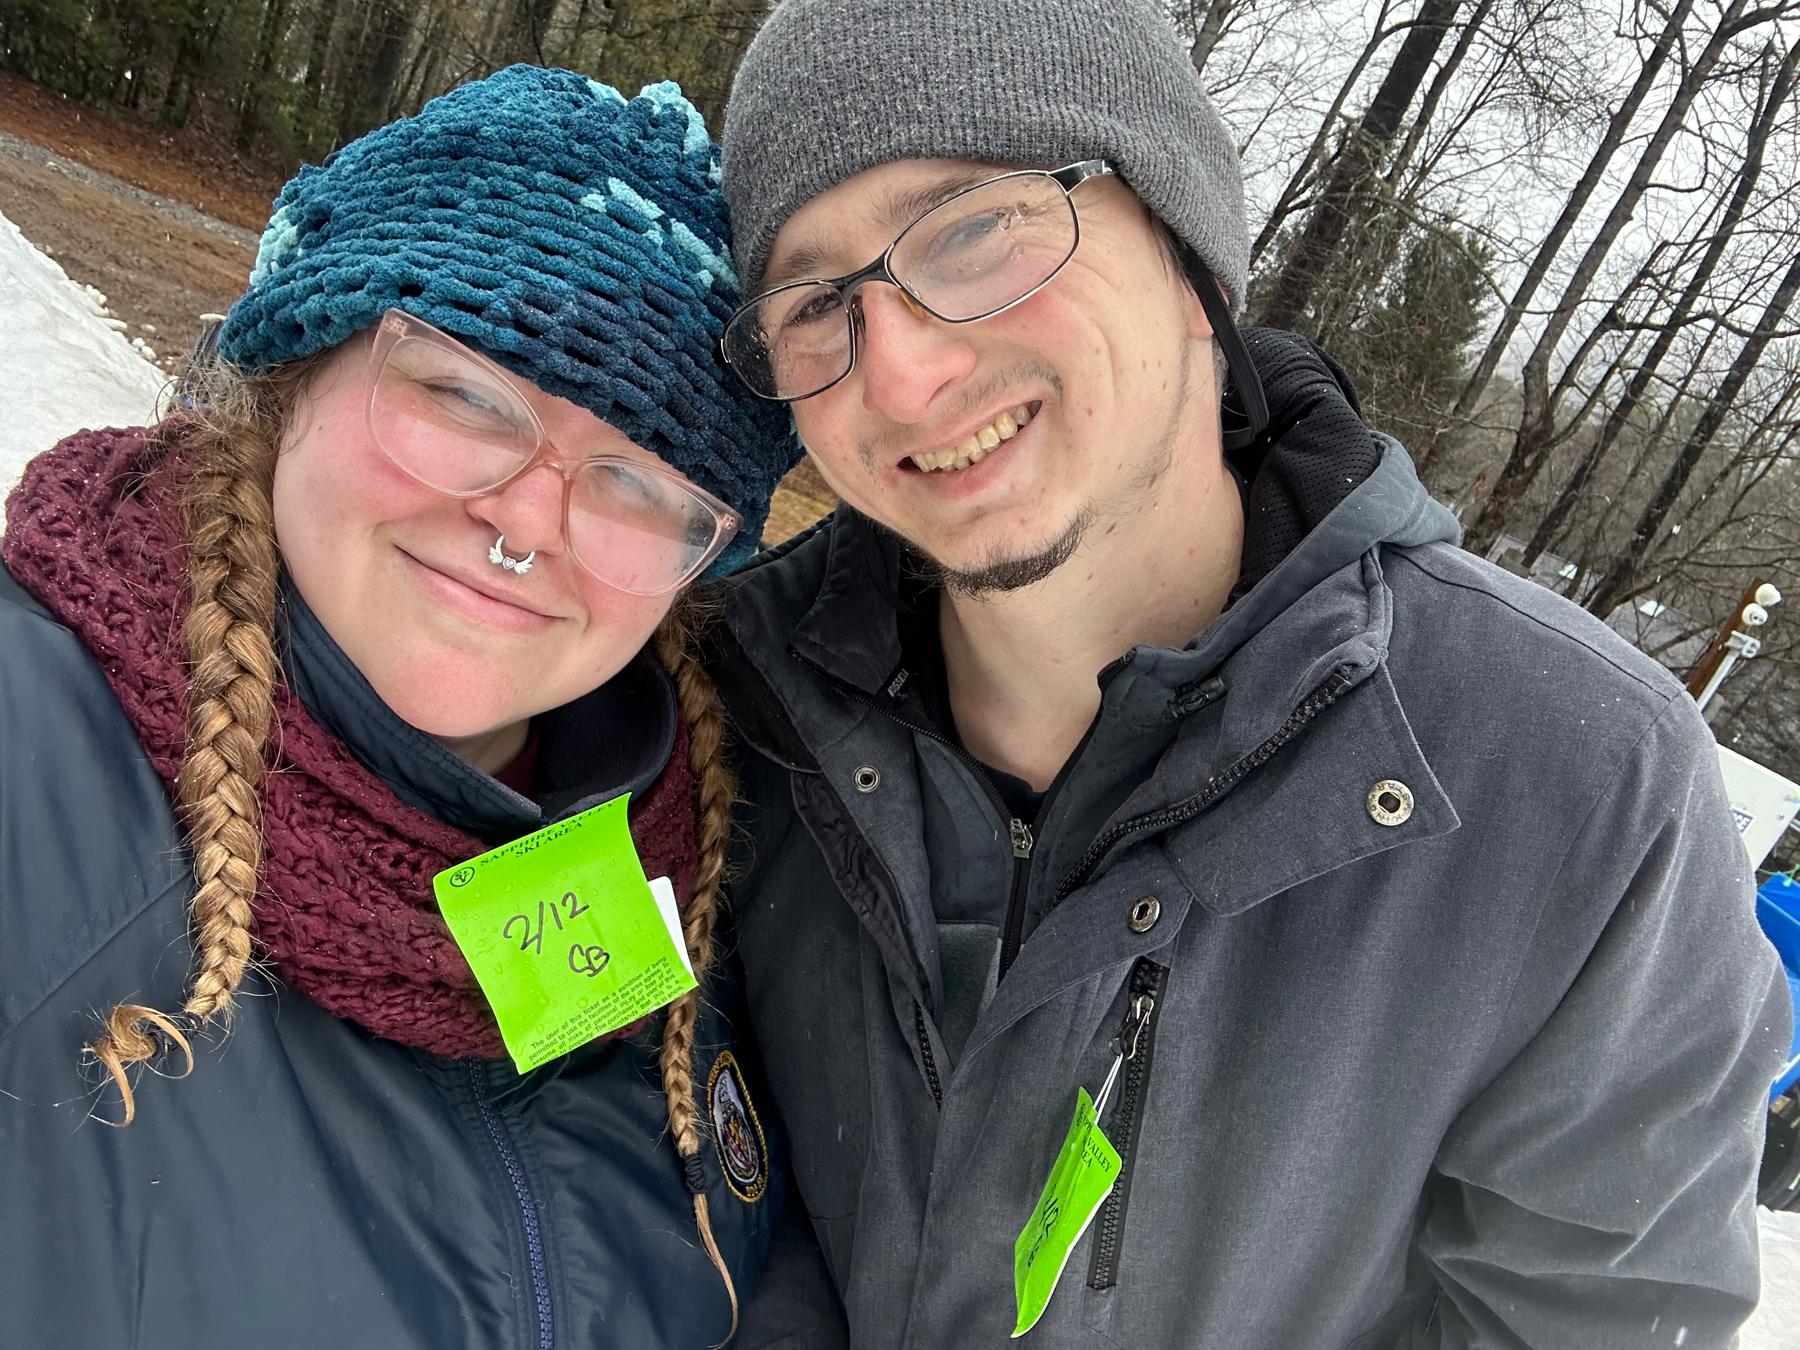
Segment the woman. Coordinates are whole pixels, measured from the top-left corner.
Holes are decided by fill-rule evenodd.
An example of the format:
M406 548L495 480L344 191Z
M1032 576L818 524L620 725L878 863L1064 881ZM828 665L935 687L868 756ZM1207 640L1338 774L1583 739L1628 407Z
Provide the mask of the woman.
M9 502L0 576L0 935L0 1342L31 1347L692 1347L727 1338L777 1227L786 1176L713 934L731 791L709 686L685 648L683 587L747 557L793 448L773 411L738 393L712 353L734 299L713 145L673 84L625 97L570 72L515 67L449 94L297 175L279 197L248 288L220 332L221 366L157 428L81 433L35 461ZM497 975L434 900L434 876L628 793L629 836L643 875L620 890L583 891L608 933L667 876L698 989L622 1028L582 1006L596 1037L537 1066L496 1020ZM630 954L592 933L567 944L577 985ZM557 952L554 896L506 935Z

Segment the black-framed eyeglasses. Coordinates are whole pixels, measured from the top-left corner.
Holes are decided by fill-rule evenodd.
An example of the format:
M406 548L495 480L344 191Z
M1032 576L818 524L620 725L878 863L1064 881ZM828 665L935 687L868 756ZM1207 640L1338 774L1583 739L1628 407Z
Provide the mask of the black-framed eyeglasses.
M1079 220L1071 193L1085 181L1117 172L1111 163L1094 158L1054 170L1013 170L962 190L920 215L902 230L881 256L865 267L837 279L807 279L778 286L750 299L733 314L721 341L721 356L755 396L789 403L821 393L847 377L855 365L862 314L853 294L867 281L883 281L900 289L915 306L943 322L964 323L991 317L1029 298L1054 278L1074 254L1080 238Z

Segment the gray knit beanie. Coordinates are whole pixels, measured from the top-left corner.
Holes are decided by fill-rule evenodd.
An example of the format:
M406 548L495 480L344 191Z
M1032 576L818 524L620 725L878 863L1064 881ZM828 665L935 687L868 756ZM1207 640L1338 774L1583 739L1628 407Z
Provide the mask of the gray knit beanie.
M722 145L724 189L732 214L736 261L747 292L755 292L780 226L807 201L867 168L907 158L953 158L1046 168L1097 156L1109 159L1148 208L1195 251L1237 304L1244 298L1249 249L1237 152L1184 48L1156 0L782 0L749 47L735 78L726 112Z

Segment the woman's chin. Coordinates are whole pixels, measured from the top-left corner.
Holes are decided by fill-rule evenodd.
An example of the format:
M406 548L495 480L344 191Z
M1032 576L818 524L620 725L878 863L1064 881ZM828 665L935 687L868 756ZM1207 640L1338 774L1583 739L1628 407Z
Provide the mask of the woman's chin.
M424 679L417 682L393 681L394 689L383 688L381 683L370 681L383 701L403 722L432 737L446 742L482 739L529 719L538 709L521 705L520 701L491 690L468 690L449 698L441 685L432 689Z

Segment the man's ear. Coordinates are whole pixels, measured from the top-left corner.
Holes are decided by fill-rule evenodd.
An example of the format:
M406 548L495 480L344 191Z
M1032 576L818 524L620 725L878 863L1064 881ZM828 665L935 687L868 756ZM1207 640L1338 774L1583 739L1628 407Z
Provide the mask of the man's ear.
M1207 341L1215 336L1214 326L1206 308L1199 300L1196 267L1201 273L1205 270L1188 246L1177 238L1167 225L1158 218L1150 216L1154 232L1163 254L1164 270L1172 285L1178 289L1178 301L1182 307L1186 334L1190 340Z
M1202 285L1211 287L1218 296L1221 305L1228 307L1229 303L1225 298L1216 281L1209 275L1198 277L1178 263L1177 274L1181 279L1185 323L1188 338L1198 341L1210 341L1217 337L1217 330L1208 305L1204 301L1199 289Z

